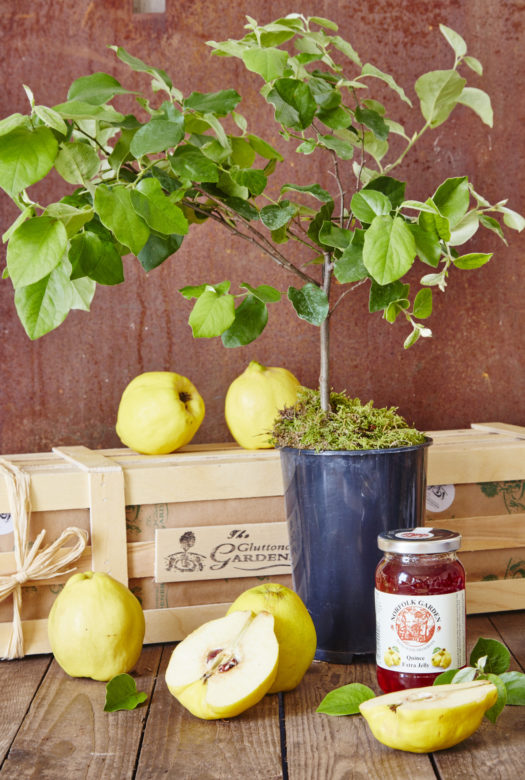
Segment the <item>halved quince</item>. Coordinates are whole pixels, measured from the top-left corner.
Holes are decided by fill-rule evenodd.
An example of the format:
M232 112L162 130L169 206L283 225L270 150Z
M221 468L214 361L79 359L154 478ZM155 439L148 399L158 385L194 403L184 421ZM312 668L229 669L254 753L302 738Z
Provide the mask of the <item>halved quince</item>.
M274 617L265 611L256 615L250 611L239 611L222 618L207 622L190 634L175 647L166 671L166 683L170 691L186 709L199 718L208 719L228 718L238 715L261 700L269 690L277 674L279 649L274 630Z
M469 682L416 688L386 694L360 703L360 710L377 740L390 747L411 752L431 752L447 748L457 744L472 735L480 725L485 713L497 700L497 687L488 680L477 680Z

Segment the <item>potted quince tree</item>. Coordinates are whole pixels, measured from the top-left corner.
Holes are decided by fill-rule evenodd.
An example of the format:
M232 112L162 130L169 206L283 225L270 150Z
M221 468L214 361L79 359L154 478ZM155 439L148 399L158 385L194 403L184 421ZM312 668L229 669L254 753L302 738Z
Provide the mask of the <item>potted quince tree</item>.
M374 650L373 587L377 533L393 527L410 527L422 521L427 438L410 428L394 409L380 409L332 392L329 370L330 328L347 294L365 283L369 289L369 309L391 323L401 318L408 326L404 348L432 335L428 325L434 293L443 293L455 270L474 270L491 260L491 253L462 248L483 227L505 240L502 226L521 231L525 220L502 200L491 205L462 174L446 180L424 200L412 200L395 172L423 135L444 124L458 103L471 109L490 127L493 119L489 95L467 84L468 73L482 75L482 67L459 34L441 24L440 31L451 47L451 67L422 74L414 84L415 94L409 96L393 76L362 60L353 45L338 34L338 26L329 19L292 14L263 25L248 16L243 38L208 43L216 56L236 58L262 82L261 95L272 107L277 128L291 153L286 155L251 129L254 123L237 110L242 96L234 89L184 95L164 71L115 46L115 54L130 70L151 76L152 96L123 85L108 73L90 73L72 82L65 101L52 107L40 105L26 86L31 112L9 116L0 122L0 185L21 210L17 220L3 233L7 246L7 276L13 286L16 309L29 338L38 338L61 324L72 308L88 310L97 286L123 282L122 255L133 253L148 272L179 251L189 230L208 220L255 246L297 280L284 293L257 277L233 289L230 280L209 280L179 290L192 305L189 322L195 337L220 337L227 348L251 343L264 331L270 308L285 296L300 319L320 328L319 390L302 392L296 409L284 410L273 434L281 451L295 586L311 612L318 631L318 658L347 662L354 653ZM34 202L27 189L54 170L68 184L67 192L55 203ZM300 162L314 154L331 184L302 180ZM294 160L293 179L272 191L272 174ZM418 129L408 135L405 126L408 114L418 116ZM139 117L115 107L136 99Z

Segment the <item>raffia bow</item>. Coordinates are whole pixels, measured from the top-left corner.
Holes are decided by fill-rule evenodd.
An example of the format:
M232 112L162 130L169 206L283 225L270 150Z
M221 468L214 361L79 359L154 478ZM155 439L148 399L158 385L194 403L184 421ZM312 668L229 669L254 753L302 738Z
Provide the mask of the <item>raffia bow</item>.
M0 576L0 602L13 594L13 617L11 634L4 658L9 659L24 657L24 645L21 616L22 596L22 585L30 580L42 580L64 575L74 571L76 567L62 569L79 558L87 545L88 537L87 531L75 527L65 528L60 537L47 547L42 546L46 531L42 529L31 546L28 542L29 522L31 511L29 494L30 480L29 475L7 461L0 459L0 472L6 480L13 526L16 571L8 575ZM76 541L71 548L66 545L71 540Z

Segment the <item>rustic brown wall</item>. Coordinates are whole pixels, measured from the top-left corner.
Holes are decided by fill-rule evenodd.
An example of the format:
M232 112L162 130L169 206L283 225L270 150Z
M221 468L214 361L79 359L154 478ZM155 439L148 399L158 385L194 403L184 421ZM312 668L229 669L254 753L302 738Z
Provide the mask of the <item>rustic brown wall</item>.
M274 272L271 262L208 225L192 232L177 255L147 276L131 256L125 262L126 282L118 288L99 288L90 313L72 312L59 330L31 343L16 318L10 281L0 281L1 432L0 452L39 451L61 444L83 443L92 447L119 446L113 427L120 395L128 380L144 370L168 369L190 376L205 398L208 413L195 441L218 441L230 439L223 417L223 399L228 385L250 359L290 368L305 385L317 384L317 328L298 321L285 304L275 307L262 339L238 350L225 350L219 342L194 341L187 323L190 306L176 291L179 287L208 279L275 283L283 291L289 282ZM496 420L525 425L522 397L525 377L524 344L525 308L523 301L525 236L510 232L508 248L489 232L477 240L477 249L496 252L492 262L475 272L454 272L447 295L437 298L431 324L435 336L406 352L401 348L406 332L401 322L393 327L366 312L367 294L363 287L339 309L334 329L332 363L334 387L383 405L397 405L408 418L424 429L467 427L471 421ZM393 71L407 90L422 71L451 65L451 50L437 31L440 21L458 31L485 66L483 86L492 96L496 124L491 131L466 109L457 108L451 121L433 132L398 174L414 179L409 195L415 198L430 192L447 176L467 174L476 187L493 201L508 196L512 208L525 213L525 94L522 89L525 57L525 7L522 0L397 0L301 0L300 11L334 18L362 56L384 70ZM180 89L211 91L234 85L245 97L243 113L268 111L257 93L259 84L234 61L211 58L205 40L240 36L246 13L266 23L299 7L285 0L207 0L166 0L166 14L133 15L132 0L65 0L51 3L46 0L0 0L2 43L2 116L28 109L22 83L30 85L39 103L50 105L62 101L72 79L102 69L131 86L130 74L106 47L117 43L146 61L166 69ZM16 212L0 192L0 233L8 227ZM42 201L54 195L48 185L33 188ZM325 174L315 169L315 154L305 184Z

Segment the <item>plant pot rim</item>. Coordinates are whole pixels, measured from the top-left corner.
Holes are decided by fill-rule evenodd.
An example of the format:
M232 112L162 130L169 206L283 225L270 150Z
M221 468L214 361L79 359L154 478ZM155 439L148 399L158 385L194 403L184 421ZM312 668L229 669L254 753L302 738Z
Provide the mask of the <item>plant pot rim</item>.
M433 439L426 435L424 441L417 444L388 448L377 448L349 450L321 450L297 448L288 446L278 447L279 452L286 452L302 454L309 456L324 456L322 457L347 456L358 457L372 454L377 455L392 453L408 452L428 447L433 444Z

